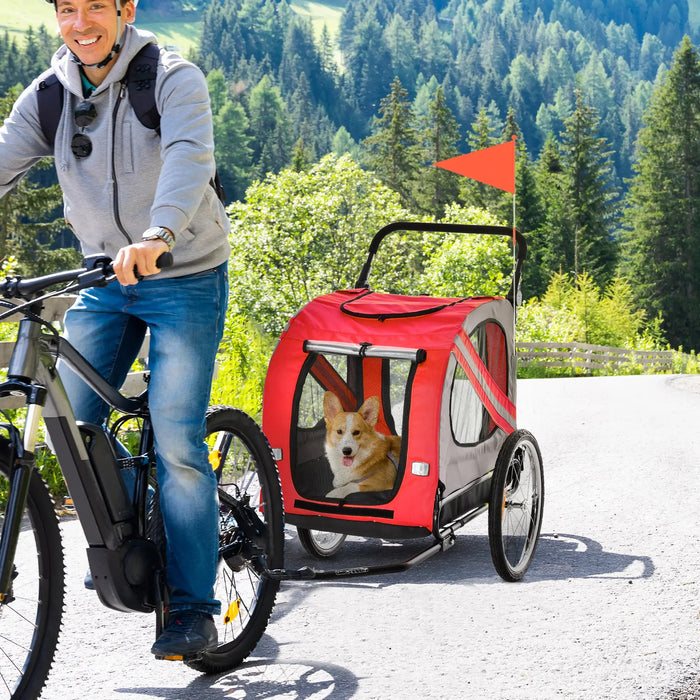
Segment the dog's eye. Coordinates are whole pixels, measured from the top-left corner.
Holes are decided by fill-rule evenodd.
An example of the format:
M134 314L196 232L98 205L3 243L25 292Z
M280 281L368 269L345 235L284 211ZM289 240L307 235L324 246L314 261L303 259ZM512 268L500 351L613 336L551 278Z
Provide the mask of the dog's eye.
M343 430L341 429L337 429L337 434L341 435L343 434Z
M352 435L355 436L361 435L360 434L360 430L354 430L353 432L352 430Z

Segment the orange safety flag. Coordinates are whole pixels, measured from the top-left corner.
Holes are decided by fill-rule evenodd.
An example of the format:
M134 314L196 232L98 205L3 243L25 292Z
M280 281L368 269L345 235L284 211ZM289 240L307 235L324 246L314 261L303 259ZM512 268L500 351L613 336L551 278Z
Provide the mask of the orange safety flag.
M495 187L515 195L515 138L509 142L490 147L442 161L434 163L435 166L445 169Z

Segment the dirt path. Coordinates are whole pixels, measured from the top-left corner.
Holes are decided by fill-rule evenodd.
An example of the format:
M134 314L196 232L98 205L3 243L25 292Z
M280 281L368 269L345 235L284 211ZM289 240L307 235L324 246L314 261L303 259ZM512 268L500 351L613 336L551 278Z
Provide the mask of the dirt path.
M66 522L69 592L63 638L45 697L54 700L83 699L312 698L400 700L411 698L542 699L556 698L639 699L698 697L697 675L700 670L700 429L700 377L651 376L590 379L530 380L519 382L519 425L532 431L541 445L545 466L546 500L542 536L533 565L522 583L506 584L497 577L490 560L485 515L461 531L455 547L404 574L341 582L284 584L269 629L251 658L239 671L207 679L176 663L153 661L148 652L152 636L151 617L106 611L81 585L86 563L78 523ZM426 542L393 543L354 539L338 555L342 564L393 557L401 560ZM288 566L309 564L292 531L288 535Z

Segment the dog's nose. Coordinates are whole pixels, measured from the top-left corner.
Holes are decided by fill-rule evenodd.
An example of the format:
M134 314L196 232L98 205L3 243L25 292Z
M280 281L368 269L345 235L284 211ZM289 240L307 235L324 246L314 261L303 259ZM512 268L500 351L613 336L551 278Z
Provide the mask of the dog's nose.
M352 449L348 447L344 447L342 450L343 455L348 456L350 456L352 452Z

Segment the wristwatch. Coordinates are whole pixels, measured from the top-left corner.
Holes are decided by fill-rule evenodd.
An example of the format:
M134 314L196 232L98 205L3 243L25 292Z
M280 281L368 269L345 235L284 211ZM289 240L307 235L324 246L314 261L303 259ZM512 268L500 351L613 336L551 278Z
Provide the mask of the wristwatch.
M168 246L169 250L173 249L175 242L175 237L168 229L161 227L150 227L142 235L142 241L158 240L159 239L165 242Z

